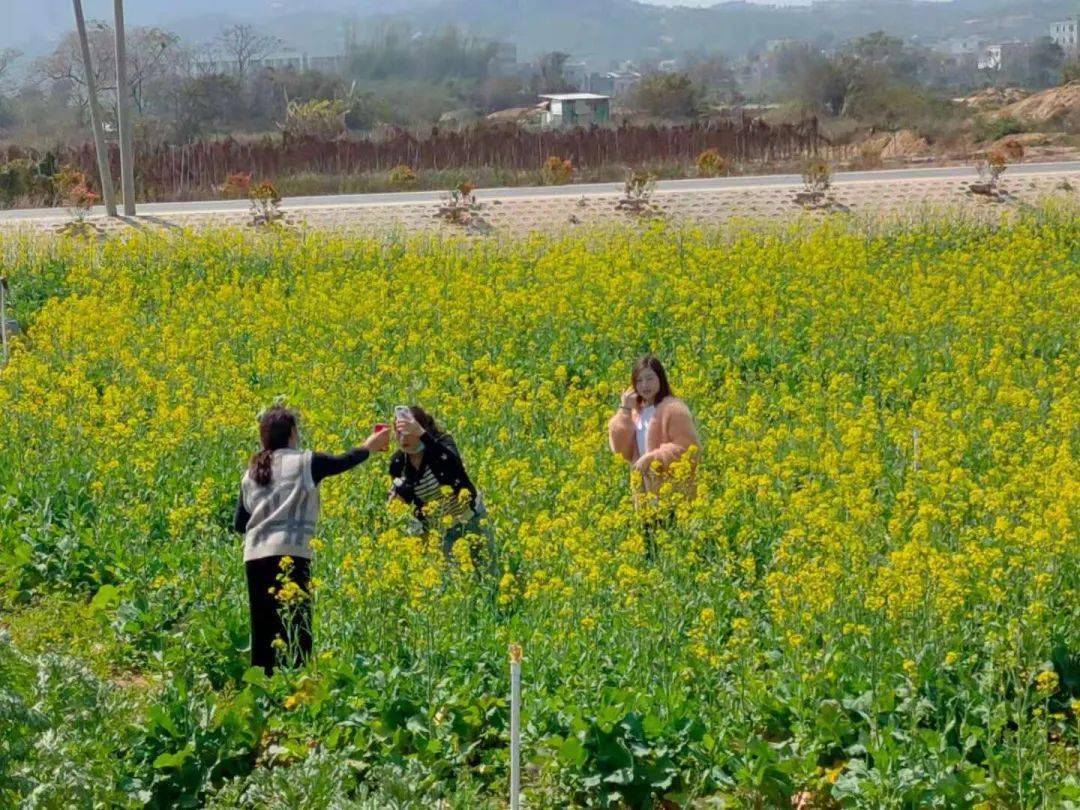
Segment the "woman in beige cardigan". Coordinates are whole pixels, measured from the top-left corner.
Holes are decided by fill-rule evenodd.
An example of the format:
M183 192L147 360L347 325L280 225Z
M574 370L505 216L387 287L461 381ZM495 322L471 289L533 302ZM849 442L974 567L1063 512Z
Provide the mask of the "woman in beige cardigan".
M692 447L700 451L700 442L691 413L683 401L672 394L664 368L655 356L647 355L637 360L631 375L632 387L623 393L618 411L609 422L609 440L612 451L624 457L641 474L646 492L657 492L667 477L671 466ZM694 496L693 476L697 460L696 451L689 462L691 466L683 490L689 498Z

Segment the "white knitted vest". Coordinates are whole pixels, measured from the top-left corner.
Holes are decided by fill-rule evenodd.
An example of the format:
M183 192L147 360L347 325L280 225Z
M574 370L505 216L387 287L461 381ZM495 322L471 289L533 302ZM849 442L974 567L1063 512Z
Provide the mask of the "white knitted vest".
M251 516L245 534L244 561L277 555L287 555L305 558L312 557L310 542L315 530L320 502L318 489L312 477L312 452L299 451L286 448L274 451L272 455L272 473L269 485L260 487L246 471L242 481L243 504Z

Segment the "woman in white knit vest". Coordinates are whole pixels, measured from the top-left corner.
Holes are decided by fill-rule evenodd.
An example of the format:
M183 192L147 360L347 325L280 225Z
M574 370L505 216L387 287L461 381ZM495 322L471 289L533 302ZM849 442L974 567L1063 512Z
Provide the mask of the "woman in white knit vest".
M364 462L372 452L387 450L391 433L387 426L379 425L361 446L338 456L298 450L297 414L277 405L266 411L259 419L261 450L253 456L242 480L234 521L234 529L245 534L244 555L251 621L251 663L272 674L275 662L275 645L284 652L291 666L297 666L310 655L312 644L310 598L309 593L311 546L319 511L318 483L326 477L342 473Z

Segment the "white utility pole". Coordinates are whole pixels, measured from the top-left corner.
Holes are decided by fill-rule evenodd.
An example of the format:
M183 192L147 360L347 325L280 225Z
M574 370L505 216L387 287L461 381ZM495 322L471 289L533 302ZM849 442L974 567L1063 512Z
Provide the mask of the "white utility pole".
M88 98L90 119L96 154L103 201L108 215L113 217L117 215L114 187L111 172L108 149L104 137L102 127L102 119L83 12L81 0L73 0L75 18L82 56Z
M130 90L127 79L126 49L123 10L123 0L114 0L115 53L116 59L118 117L122 186L124 215L131 216L136 214L135 201L134 174L131 124L130 117Z

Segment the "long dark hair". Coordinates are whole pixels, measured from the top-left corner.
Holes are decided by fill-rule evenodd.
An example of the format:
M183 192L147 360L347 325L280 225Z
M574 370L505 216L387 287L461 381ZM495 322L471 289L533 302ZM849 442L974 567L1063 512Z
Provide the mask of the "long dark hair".
M253 455L250 461L248 471L252 479L260 486L266 486L271 482L272 468L272 454L276 450L288 447L293 433L300 419L296 413L282 406L273 406L262 414L259 420L259 430L262 449Z
M420 406L415 404L408 407L415 419L432 438L436 439L445 435L445 431L438 425L433 416Z
M673 396L664 367L660 361L655 355L647 354L637 360L632 370L631 383L636 394L637 388L637 381L640 373L646 369L652 370L659 379L659 389L654 401L654 405L658 405L666 397ZM640 396L638 396L639 409L642 403Z

